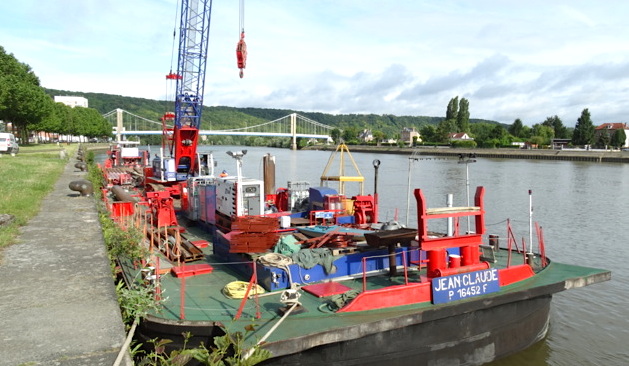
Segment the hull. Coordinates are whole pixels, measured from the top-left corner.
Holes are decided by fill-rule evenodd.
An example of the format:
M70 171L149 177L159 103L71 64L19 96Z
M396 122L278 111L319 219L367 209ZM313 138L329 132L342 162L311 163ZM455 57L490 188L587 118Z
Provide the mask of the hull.
M372 323L366 323L304 338L294 338L287 341L268 344L266 348L277 354L284 354L265 361L260 365L298 365L302 366L331 365L382 365L385 361L388 366L403 365L480 365L522 351L544 338L548 330L551 294L538 297L499 304L492 307L483 307L482 301L462 304L437 311L425 311L395 316ZM172 321L149 316L142 323L137 331L138 338L145 341L156 338L173 340L172 349L180 348L183 344L182 332L190 332L195 335L189 342L190 346L201 343L212 344L212 338L224 334L218 323L210 322ZM313 347L309 345L319 342L328 342L333 339L337 341ZM297 353L287 353L301 347L306 349ZM365 335L356 338L362 331Z
M370 365L454 365L479 365L522 351L545 337L548 329L551 295L505 304L494 307L402 327L343 342L338 342L317 347L296 354L267 360L262 365ZM411 317L396 319L400 321L411 320Z

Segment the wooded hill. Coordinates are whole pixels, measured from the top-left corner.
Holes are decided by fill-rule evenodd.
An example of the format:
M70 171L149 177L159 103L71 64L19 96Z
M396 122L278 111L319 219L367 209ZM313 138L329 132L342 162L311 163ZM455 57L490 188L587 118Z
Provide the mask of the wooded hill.
M404 127L414 127L418 129L422 126L427 124L436 125L446 117L382 115L370 114L331 114L316 112L307 112L285 109L253 108L242 108L221 106L211 107L204 106L201 129L227 129L249 126L277 119L293 113L297 113L312 120L341 129L349 127L382 131L389 137L393 137L401 132ZM82 96L88 99L89 107L95 109L103 114L119 108L148 119L159 121L165 112L172 111L174 107L174 101L162 101L100 93L89 93L50 89L44 89L51 96L59 95L68 96ZM495 124L499 122L477 119L470 119L470 123L485 122Z

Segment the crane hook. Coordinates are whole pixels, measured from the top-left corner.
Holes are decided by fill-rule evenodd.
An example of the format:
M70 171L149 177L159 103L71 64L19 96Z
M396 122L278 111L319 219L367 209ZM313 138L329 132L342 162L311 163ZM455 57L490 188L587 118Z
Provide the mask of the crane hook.
M237 66L240 70L239 74L240 78L243 78L244 74L244 70L246 66L247 50L246 44L244 40L245 34L244 29L241 33L240 39L237 45L236 51L237 61Z

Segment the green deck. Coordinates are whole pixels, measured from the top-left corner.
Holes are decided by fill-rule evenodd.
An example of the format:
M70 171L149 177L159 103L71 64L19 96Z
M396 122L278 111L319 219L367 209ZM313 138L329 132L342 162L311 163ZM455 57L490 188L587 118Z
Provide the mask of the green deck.
M547 267L539 271L535 277L501 288L499 292L445 304L436 305L426 302L384 309L347 313L332 313L318 309L327 305L329 298L319 298L302 290L299 300L306 312L291 315L268 337L267 342L274 342L332 332L345 328L369 324L376 324L384 320L416 315L427 311L451 306L455 303L472 302L481 299L499 303L508 294L512 294L510 301L549 294L575 287L580 287L610 279L610 271L551 262ZM279 300L282 291L278 291L258 297L258 307L254 298L246 301L240 320L234 320L242 301L241 299L230 299L221 292L224 286L233 281L249 281L214 256L211 245L204 249L206 260L189 264L208 263L215 269L210 273L179 279L168 273L161 276L162 296L166 299L163 303L163 311L151 315L167 320L193 323L199 321L220 322L232 331L242 331L246 325L257 324L257 331L250 335L248 342L253 344L268 332L279 319L278 310L284 306ZM403 269L398 268L399 276L391 277L387 273L367 278L367 289L372 290L394 285L404 284ZM415 267L410 267L408 271L409 283L419 283L426 269L419 270ZM508 250L502 249L496 253L497 262L491 267L499 269L506 267ZM362 278L337 281L351 288L362 292L363 284ZM123 268L126 278L139 278L138 271L127 264ZM522 254L512 253L511 265L518 265L524 263ZM184 319L181 318L181 308L182 288L184 288ZM255 317L259 308L260 318Z

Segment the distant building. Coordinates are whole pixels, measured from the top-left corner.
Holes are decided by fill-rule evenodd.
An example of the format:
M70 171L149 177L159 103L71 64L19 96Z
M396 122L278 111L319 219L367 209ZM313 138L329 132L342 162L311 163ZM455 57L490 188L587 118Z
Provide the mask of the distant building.
M551 145L553 149L561 149L565 148L571 143L571 139L566 139L554 138L552 139L551 140Z
M457 133L451 133L448 135L448 139L451 141L471 141L475 140L471 137L465 132L459 132Z
M369 142L373 140L374 138L371 130L365 129L364 130L360 132L358 138L363 141L365 142Z
M59 102L64 104L73 108L78 106L81 107L88 108L88 99L83 97L75 96L54 96L54 100L56 103Z
M422 141L420 135L420 133L413 127L411 128L405 127L401 132L400 136L402 141L410 146L413 144L413 141L416 136L417 143Z
M629 147L629 128L626 123L605 123L595 128L595 142L599 137L602 133L608 132L610 139L617 130L624 130L626 138L624 143L622 147Z

